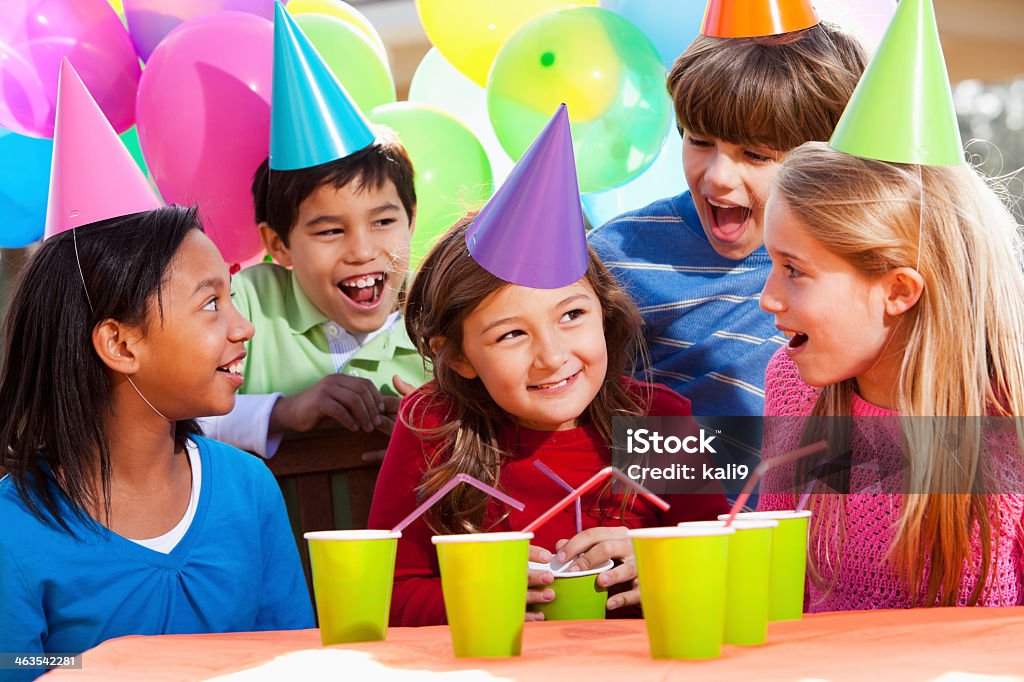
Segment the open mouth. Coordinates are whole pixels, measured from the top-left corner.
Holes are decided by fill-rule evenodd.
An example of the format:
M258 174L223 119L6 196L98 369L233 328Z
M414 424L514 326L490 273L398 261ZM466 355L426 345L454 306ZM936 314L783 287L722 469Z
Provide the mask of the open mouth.
M783 333L789 340L788 347L794 349L801 347L808 341L808 336L804 333L789 331L783 331Z
M743 234L743 230L753 211L750 207L723 203L706 198L712 218L712 229L716 237L723 241L733 241Z
M243 355L222 366L218 367L216 371L233 375L240 378L243 377L244 365L244 359L245 355Z
M382 272L361 274L347 278L338 283L338 289L356 306L366 308L372 308L380 303L385 285L385 274Z
M556 391L569 385L580 374L582 370L580 370L573 374L555 382L528 386L528 390L533 391Z

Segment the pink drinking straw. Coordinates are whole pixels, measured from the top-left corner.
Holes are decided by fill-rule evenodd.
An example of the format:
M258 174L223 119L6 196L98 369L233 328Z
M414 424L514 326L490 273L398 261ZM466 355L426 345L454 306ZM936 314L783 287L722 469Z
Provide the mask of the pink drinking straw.
M827 448L827 441L820 440L787 453L779 457L768 460L762 460L749 477L741 493L737 498L730 511L725 527L729 527L737 515L746 503L758 481L766 471L776 466L794 461L818 452Z
M453 488L460 483L466 483L475 487L491 496L520 511L524 509L523 503L465 473L459 473L440 488L393 528L391 532L400 532L417 519Z
M569 492L574 492L572 486L565 481L546 465L542 462L538 460L534 462L534 466L544 473L557 484ZM582 532L581 504L581 500L577 497L575 501L575 510L576 530L577 534Z
M812 489L815 481L811 480L808 484L800 498L796 506L795 511L799 512L802 511L808 500L811 494Z
M602 469L564 498L542 514L524 528L522 532L532 532L548 521L585 493L607 478L613 477L635 489L639 494L663 511L667 511L671 507L667 502L628 477L620 470L612 466Z

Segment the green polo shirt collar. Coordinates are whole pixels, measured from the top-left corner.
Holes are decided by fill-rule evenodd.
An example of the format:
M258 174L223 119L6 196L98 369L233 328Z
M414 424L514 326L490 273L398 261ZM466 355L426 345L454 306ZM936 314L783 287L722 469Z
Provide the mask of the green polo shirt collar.
M330 320L307 296L296 277L294 271L289 271L289 277L290 295L284 297L286 309L285 313L292 332L299 335L305 334L313 328L324 324Z

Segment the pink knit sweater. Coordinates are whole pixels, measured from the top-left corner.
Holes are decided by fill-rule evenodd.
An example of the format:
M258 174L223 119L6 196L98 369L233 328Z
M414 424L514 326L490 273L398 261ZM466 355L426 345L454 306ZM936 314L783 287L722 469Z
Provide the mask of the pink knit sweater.
M901 500L898 494L849 494L846 499L845 538L839 548L839 533L826 533L809 539L809 553L814 555L831 588L819 589L808 580L805 610L811 612L865 609L908 608L913 604L901 580L885 559L899 517ZM986 606L1024 605L1024 495L1001 495L998 509L1000 526L990 584L979 603ZM765 416L809 416L820 390L803 383L793 362L780 349L771 360L766 371ZM773 420L766 421L763 452L766 459L799 447L801 420ZM976 535L973 541L973 566L962 581L958 593L958 605L966 605L977 580L981 551L979 539ZM758 510L794 509L796 502L792 494L762 494L759 499ZM852 417L897 417L897 413L873 405L854 395ZM786 476L785 466L767 473L763 485L769 490L775 476ZM830 573L823 558L834 554L841 548L839 565ZM854 452L859 451L856 437L853 442Z

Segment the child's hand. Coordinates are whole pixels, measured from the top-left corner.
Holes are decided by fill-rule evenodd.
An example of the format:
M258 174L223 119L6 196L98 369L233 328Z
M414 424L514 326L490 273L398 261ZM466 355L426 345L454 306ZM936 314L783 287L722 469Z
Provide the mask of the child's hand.
M381 422L375 429L389 436L392 432L397 419L401 398L416 390L415 386L394 375L392 381L393 385L400 396L392 396L382 395L384 408ZM387 451L383 449L362 453L362 461L372 464L381 464Z
M325 377L308 389L293 396L281 397L275 404L270 414L269 433L277 433L288 431L304 432L311 430L323 419L333 419L349 430L371 432L383 423L384 399L370 380L339 374L333 374Z
M535 603L544 603L552 601L555 597L555 592L551 589L542 587L553 583L554 577L550 571L542 570L528 570L528 588L541 588L539 589L527 589L526 601L527 605ZM539 563L548 563L551 559L551 552L540 547L531 545L529 549L528 561ZM544 619L544 613L526 611L525 621L540 621Z
M403 380L397 375L394 375L392 382L396 390L401 395L395 396L382 395L382 398L384 407L381 424L377 425L377 430L385 434L390 435L397 420L401 398L416 390L415 386ZM363 455L364 460L369 461L367 457L374 453L367 453ZM382 459L383 455L377 460L378 462Z
M393 386L400 396L404 397L415 391L417 387L410 383L405 381L399 375L394 375L392 381Z
M610 559L618 559L621 564L605 572L598 577L598 585L606 587L632 581L632 589L615 594L608 599L606 609L612 610L629 605L636 605L640 603L640 592L636 580L636 571L632 543L627 535L628 529L624 527L594 527L580 533L569 540L560 540L555 544L559 561L568 561L576 557L569 572L588 570L603 565Z

